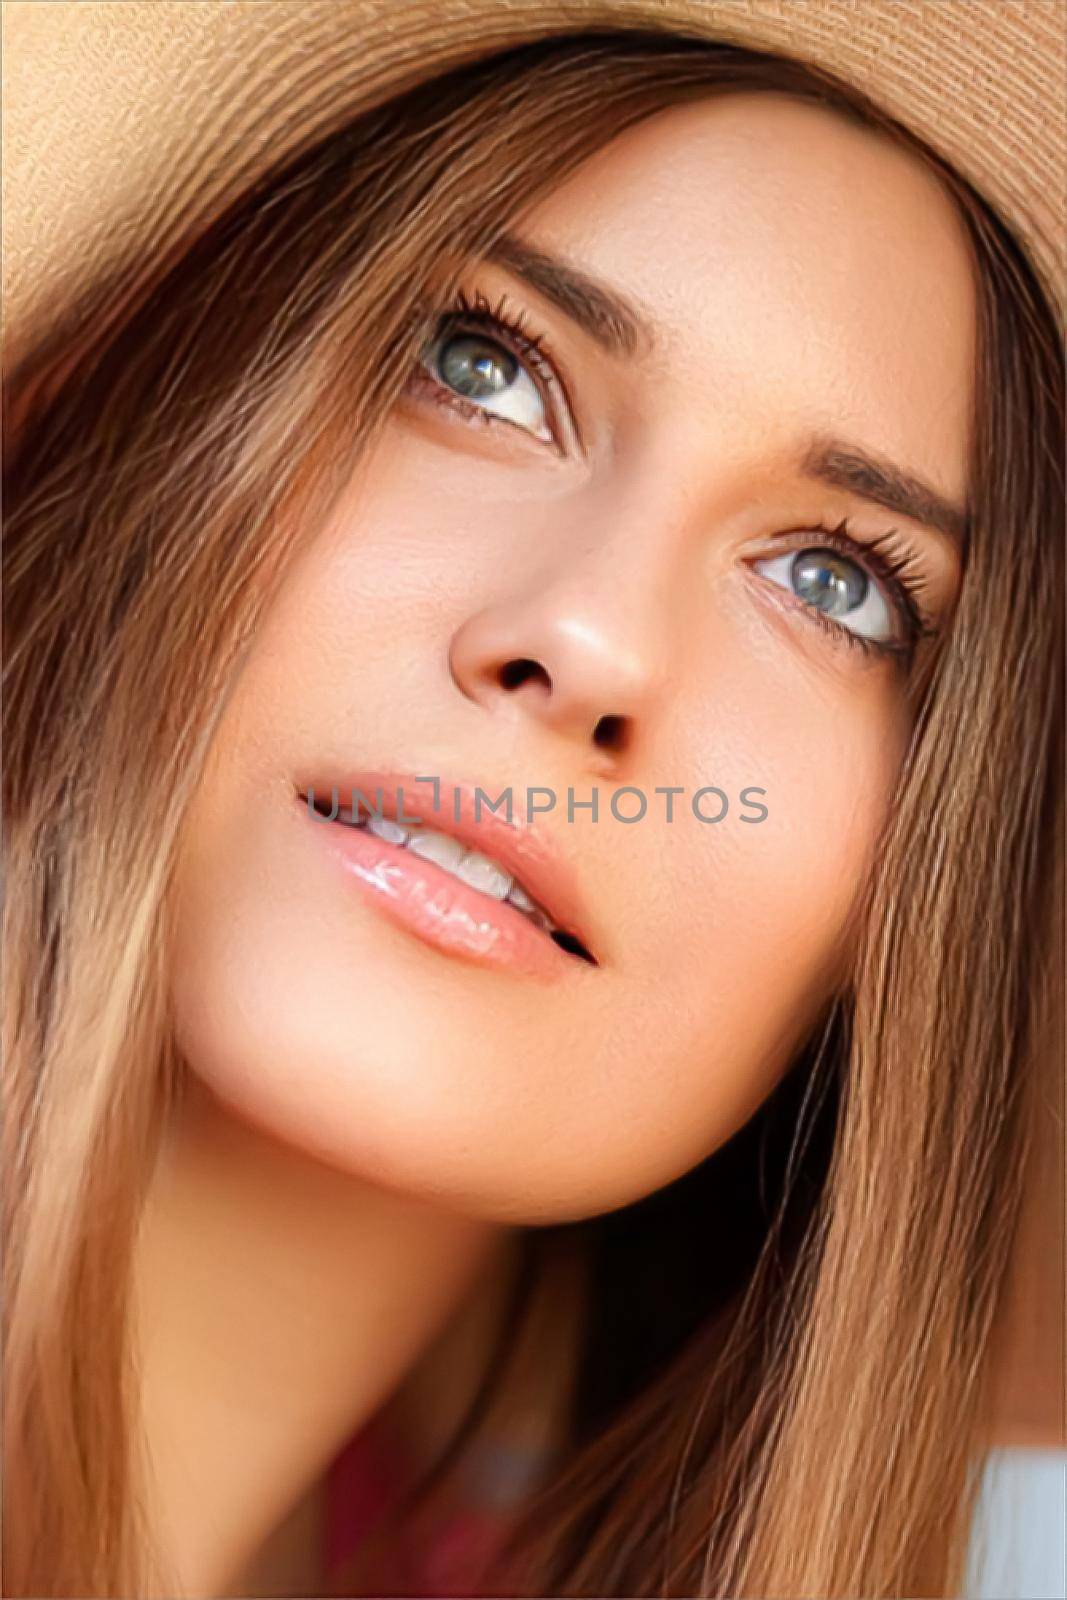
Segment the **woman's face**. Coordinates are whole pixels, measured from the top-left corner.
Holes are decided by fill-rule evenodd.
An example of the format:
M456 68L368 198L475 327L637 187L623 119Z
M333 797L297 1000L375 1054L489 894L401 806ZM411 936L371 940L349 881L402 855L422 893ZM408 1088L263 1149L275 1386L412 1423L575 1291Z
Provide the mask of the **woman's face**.
M444 324L327 527L310 539L264 623L224 718L178 864L173 982L179 1041L193 1069L240 1115L336 1165L476 1215L520 1223L571 1219L623 1205L680 1175L736 1132L767 1095L847 970L850 928L910 732L906 680L915 606L931 629L947 623L961 574L951 527L938 529L938 503L964 504L975 305L968 245L948 199L912 158L827 112L780 95L749 94L669 110L618 138L514 224L518 247L464 277L467 312ZM384 814L422 814L400 843L310 813L307 789L348 813L354 787L372 801L382 782ZM524 890L596 960L563 948L512 902ZM891 469L911 482L908 506L880 503ZM522 325L517 334L485 320L484 307Z

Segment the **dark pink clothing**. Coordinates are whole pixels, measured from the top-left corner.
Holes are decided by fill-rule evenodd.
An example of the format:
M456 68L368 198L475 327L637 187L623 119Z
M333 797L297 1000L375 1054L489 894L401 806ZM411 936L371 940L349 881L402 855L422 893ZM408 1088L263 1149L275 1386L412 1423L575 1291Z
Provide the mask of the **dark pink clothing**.
M326 1480L325 1560L327 1581L333 1594L344 1594L347 1575L360 1592L396 1596L470 1597L479 1594L479 1576L504 1527L504 1515L497 1506L469 1503L416 1536L390 1535L386 1549L368 1547L368 1538L407 1482L404 1455L395 1434L377 1419L352 1438L333 1463Z

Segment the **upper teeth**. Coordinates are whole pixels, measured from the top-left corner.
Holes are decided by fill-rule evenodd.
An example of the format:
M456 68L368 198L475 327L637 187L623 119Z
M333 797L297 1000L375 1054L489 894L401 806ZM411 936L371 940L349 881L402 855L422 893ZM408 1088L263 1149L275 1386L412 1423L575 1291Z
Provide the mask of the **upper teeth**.
M490 857L467 847L454 837L422 827L409 828L390 818L360 813L356 824L389 843L406 847L420 857L432 862L471 887L496 900L506 900L541 926L551 929L554 925L511 874ZM352 824L341 809L337 819Z

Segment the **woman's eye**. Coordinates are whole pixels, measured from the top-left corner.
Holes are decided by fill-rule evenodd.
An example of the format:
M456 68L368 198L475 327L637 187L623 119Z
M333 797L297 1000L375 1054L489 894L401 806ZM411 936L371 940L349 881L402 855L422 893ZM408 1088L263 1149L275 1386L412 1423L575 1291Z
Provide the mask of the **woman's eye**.
M527 368L519 358L496 340L483 333L447 330L433 340L422 358L422 363L438 383L478 409L524 429L545 442L553 440L540 390Z
M789 552L785 555L753 563L755 570L794 593L801 600L855 634L875 642L889 642L898 635L894 613L877 583L858 561L830 548L816 546Z

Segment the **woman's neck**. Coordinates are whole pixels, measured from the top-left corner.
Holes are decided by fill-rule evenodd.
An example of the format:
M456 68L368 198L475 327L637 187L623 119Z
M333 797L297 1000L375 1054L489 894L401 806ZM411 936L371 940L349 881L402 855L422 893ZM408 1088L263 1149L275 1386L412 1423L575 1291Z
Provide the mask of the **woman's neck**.
M162 1552L184 1594L194 1597L224 1593L272 1529L317 1478L346 1439L382 1405L461 1302L507 1258L515 1236L505 1227L457 1217L338 1172L245 1125L191 1077L152 1183L134 1262L134 1297L143 1416Z

